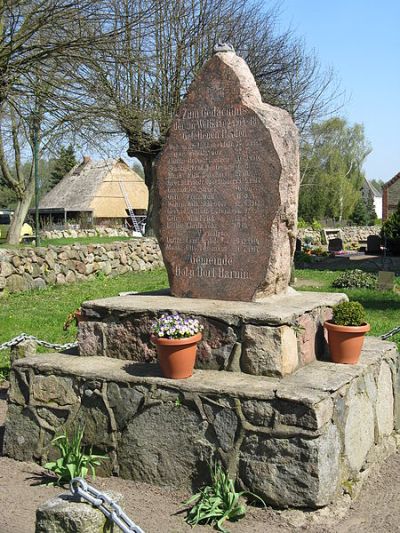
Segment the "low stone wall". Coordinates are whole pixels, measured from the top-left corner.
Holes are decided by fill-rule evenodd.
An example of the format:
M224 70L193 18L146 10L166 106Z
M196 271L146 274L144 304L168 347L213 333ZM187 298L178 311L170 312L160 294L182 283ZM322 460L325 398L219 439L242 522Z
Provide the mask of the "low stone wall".
M42 230L40 233L42 238L52 240L50 239L73 238L79 238L100 236L105 237L128 237L132 236L132 231L125 228L115 228L99 226L94 227L96 228L88 229L77 229L53 230Z
M343 243L355 243L366 242L369 235L379 235L382 228L381 226L346 226L339 228L342 233ZM298 230L298 237L303 240L306 237L311 237L314 244L319 245L321 244L321 231L310 228L303 228Z
M366 340L360 363L356 365L341 365L317 361L282 379L253 376L233 372L196 370L192 379L172 380L161 378L157 366L103 357L84 357L55 354L27 358L14 362L10 378L9 405L5 428L4 453L17 460L46 462L53 455L51 439L62 431L85 427L85 442L108 454L111 459L103 463L102 473L150 483L189 488L208 479L207 461L219 456L239 486L260 495L267 503L280 507L303 507L314 508L326 505L359 479L360 473L395 449L395 432L399 427L398 380L398 355L395 345L369 336Z
M142 238L128 241L94 245L82 245L52 246L40 248L0 249L0 295L3 290L11 292L16 292L42 288L48 285L71 283L82 280L92 280L101 273L106 276L111 276L133 271L151 270L163 266L162 257L156 239Z
M123 228L112 228L100 226L90 229L74 229L41 231L41 237L47 239L76 238L100 236L121 237L130 237L133 231ZM381 230L381 226L345 226L341 228L344 242L348 243L366 241L369 235L379 235ZM298 230L298 235L302 240L306 236L310 236L316 244L321 243L321 232L318 230L314 230L311 228L303 228Z
M204 327L202 338L197 351L197 368L215 370L228 370L256 375L281 376L290 374L299 368L323 356L326 351L326 345L322 324L333 315L331 307L348 298L344 294L301 292L290 290L288 294L270 297L254 302L235 302L171 297L161 292L143 295L115 297L83 303L78 337L81 354L85 356L103 356L140 362L155 362L157 358L155 346L151 341L151 322L165 313L177 312L183 315L196 317Z

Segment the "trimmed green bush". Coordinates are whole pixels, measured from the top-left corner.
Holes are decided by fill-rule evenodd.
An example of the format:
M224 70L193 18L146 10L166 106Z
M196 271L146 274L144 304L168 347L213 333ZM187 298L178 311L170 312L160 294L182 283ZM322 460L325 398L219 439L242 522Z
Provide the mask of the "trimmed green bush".
M357 302L343 302L333 307L333 317L332 322L337 325L348 326L360 326L366 324L366 314L364 308L361 303Z
M400 240L400 201L397 206L396 211L392 213L392 215L383 223L381 233L381 237L391 240Z
M332 283L332 288L363 288L372 289L376 288L377 279L375 275L357 269L344 272L335 279Z

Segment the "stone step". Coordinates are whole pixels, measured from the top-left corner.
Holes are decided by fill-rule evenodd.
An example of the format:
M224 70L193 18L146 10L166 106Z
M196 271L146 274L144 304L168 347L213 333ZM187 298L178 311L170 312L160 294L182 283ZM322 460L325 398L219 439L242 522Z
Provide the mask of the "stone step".
M261 299L255 302L243 302L181 298L172 297L165 293L154 293L110 298L85 302L82 306L83 321L79 326L79 342L81 354L85 356L104 356L144 362L156 360L156 349L150 340L151 322L164 313L175 312L196 317L204 326L203 339L198 348L197 359L197 369L242 371L249 374L282 377L324 356L326 348L322 323L331 317L331 307L348 298L344 294L328 293L297 292L290 288L288 293Z
M339 494L343 483L357 478L359 472L378 460L394 444L394 431L398 429L398 354L394 345L369 336L366 340L360 364L348 366L316 361L281 379L232 372L196 370L192 378L184 380L171 380L161 377L158 366L103 357L84 357L56 354L49 354L17 360L12 367L4 453L18 460L37 460L44 463L51 452L51 440L55 434L81 426L85 428L85 442L108 454L111 460L103 465L103 474L116 474L129 479L189 488L207 479L207 462L213 457L220 457L239 485L262 496L268 503L281 507L317 507L326 505Z

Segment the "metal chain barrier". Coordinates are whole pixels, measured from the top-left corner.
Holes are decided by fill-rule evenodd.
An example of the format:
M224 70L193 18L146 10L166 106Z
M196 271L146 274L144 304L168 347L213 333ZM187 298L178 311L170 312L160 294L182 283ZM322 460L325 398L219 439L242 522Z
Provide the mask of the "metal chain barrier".
M0 351L11 348L26 340L31 340L35 341L39 345L48 348L58 350L66 350L78 347L78 342L73 342L62 344L52 343L38 339L38 338L32 335L30 335L23 333L18 336L14 338L7 342L0 344Z
M397 326L397 327L391 330L388 333L381 335L380 339L385 340L399 333L400 333L400 326Z
M115 524L125 533L144 533L144 531L138 526L122 511L121 507L108 496L87 483L83 478L77 477L70 482L70 489L72 494L79 496L100 510L106 517L108 519Z

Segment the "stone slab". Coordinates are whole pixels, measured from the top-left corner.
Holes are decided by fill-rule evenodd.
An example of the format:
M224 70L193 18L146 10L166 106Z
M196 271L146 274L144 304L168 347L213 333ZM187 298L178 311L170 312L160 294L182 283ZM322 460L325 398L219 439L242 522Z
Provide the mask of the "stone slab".
M299 293L291 289L286 295L271 296L255 302L231 302L227 301L175 298L163 293L117 297L83 303L82 314L84 320L80 322L78 338L81 356L104 356L143 362L154 362L158 356L150 334L152 321L165 313L175 312L196 317L203 326L202 339L197 348L196 368L212 370L227 370L252 374L281 377L292 373L300 367L323 357L326 352L326 342L322 325L326 319L331 318L332 306L346 298L343 294L311 293Z
M227 372L195 370L193 377L185 380L170 380L160 377L156 366L99 357L86 358L61 354L48 354L17 360L12 367L9 406L5 430L4 453L16 459L46 461L50 452L51 436L65 429L70 430L78 424L85 426L85 443L110 455L106 473L146 482L188 488L207 479L207 462L213 457L219 457L242 487L259 494L266 502L279 507L317 507L326 505L340 493L342 484L355 479L366 466L380 459L379 451L393 435L394 418L398 417L394 397L397 393L398 356L394 344L367 337L360 364L352 367L325 362L312 363L293 375L281 379ZM55 394L56 380L60 381L59 394ZM395 409L394 417L387 414L387 409Z
M393 291L394 287L395 279L395 272L379 271L378 274L378 289L384 291Z
M298 130L287 112L262 102L260 93L245 61L233 52L216 53L203 67L192 84L172 124L161 156L156 165L155 198L155 212L159 219L156 225L160 246L168 273L172 294L179 297L202 298L212 297L224 300L250 301L261 295L281 293L288 287L295 244L299 175Z
M153 313L174 311L185 314L199 315L223 321L230 325L248 324L271 325L292 324L298 317L319 307L331 307L347 299L346 295L341 293L311 292L302 292L289 289L288 293L279 295L261 298L254 302L225 301L210 299L195 299L179 298L160 293L151 293L107 298L84 302L82 306L84 316L92 319L97 318L109 317L115 312L125 316L139 312L146 312Z

